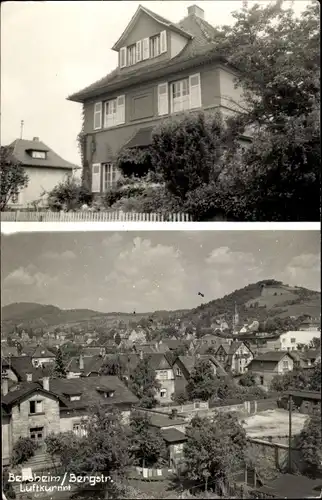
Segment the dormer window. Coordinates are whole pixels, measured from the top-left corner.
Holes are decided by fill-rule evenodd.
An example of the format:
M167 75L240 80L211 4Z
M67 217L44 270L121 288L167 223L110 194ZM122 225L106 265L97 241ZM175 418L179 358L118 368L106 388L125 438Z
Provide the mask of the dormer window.
M71 395L70 397L70 401L79 401L81 397L82 396L78 394L76 395Z
M108 392L104 392L103 394L104 398L109 398L114 397L114 391L110 391Z
M32 151L32 158L37 159L46 159L46 152L44 151Z
M152 58L156 57L160 55L160 34L150 38L150 57Z
M128 65L134 65L136 62L136 54L137 48L135 44L130 46L127 49L127 55Z

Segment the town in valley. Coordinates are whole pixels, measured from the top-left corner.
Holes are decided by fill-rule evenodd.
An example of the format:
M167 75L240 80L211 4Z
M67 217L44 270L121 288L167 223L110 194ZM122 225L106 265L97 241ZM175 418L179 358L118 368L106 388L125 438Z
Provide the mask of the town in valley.
M6 498L89 498L319 498L321 490L321 329L319 280L319 234L314 232L219 232L192 232L102 233L43 233L3 235L2 316L1 358L2 362L2 455ZM273 278L264 278L270 268ZM19 250L22 246L26 250L23 258Z

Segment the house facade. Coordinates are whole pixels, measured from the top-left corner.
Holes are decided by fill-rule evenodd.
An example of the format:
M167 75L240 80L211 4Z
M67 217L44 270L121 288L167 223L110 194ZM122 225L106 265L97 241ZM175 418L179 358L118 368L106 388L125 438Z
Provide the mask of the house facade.
M272 352L267 352L256 357L252 360L248 367L248 371L255 375L256 383L261 386L263 389L268 390L273 378L277 375L282 375L289 372L293 370L294 366L294 357L287 352L277 351L270 351Z
M239 375L244 373L247 371L247 367L254 358L253 354L250 348L243 342L233 342L230 344L223 344L219 346L215 354L215 358L224 365L226 370Z
M267 341L267 345L271 348L276 350L289 351L294 351L298 350L298 345L300 344L309 345L311 341L315 338L321 338L321 333L319 330L315 330L303 330L289 331L281 334L273 340Z
M8 146L12 149L12 154L15 160L19 162L22 166L29 179L28 184L17 196L10 200L9 206L17 208L24 208L30 206L34 202L39 202L38 206L46 206L47 202L47 198L46 194L50 191L58 184L66 179L66 176L73 175L80 168L75 165L63 159L36 136L33 140L17 139Z
M19 437L30 437L38 446L44 452L44 441L49 434L70 431L79 436L83 431L82 420L88 418L88 406L90 402L103 404L107 406L114 406L119 409L124 420L128 420L132 407L137 404L138 400L134 394L115 376L87 377L75 380L65 379L51 379L46 376L40 381L20 384L16 389L5 393L2 398L2 447L3 465L8 464L13 446Z
M119 66L99 81L67 98L83 104L84 114L84 155L88 181L93 193L103 193L114 185L120 175L115 166L117 155L124 148L145 148L151 144L152 130L163 120L188 111L221 111L225 116L241 110L242 93L240 88L235 88L236 73L216 51L214 40L217 31L204 18L204 12L200 7L192 6L188 8L188 15L179 23L173 23L140 5L130 22L113 47L118 54Z

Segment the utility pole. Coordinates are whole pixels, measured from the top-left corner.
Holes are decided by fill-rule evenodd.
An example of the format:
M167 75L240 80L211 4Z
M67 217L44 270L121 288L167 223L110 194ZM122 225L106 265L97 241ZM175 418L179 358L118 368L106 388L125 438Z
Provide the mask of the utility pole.
M288 459L288 466L289 472L291 475L292 471L292 413L293 401L292 396L290 393L289 396L288 402L289 408L289 440Z
M24 120L21 120L20 135L20 139L24 138L23 137Z

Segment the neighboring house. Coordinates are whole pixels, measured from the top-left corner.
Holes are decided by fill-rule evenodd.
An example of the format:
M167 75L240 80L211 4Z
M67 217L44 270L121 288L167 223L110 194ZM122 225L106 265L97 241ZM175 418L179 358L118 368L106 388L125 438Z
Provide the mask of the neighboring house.
M180 23L174 23L162 17L143 6L139 6L130 22L114 45L112 49L118 53L119 62L118 67L100 80L68 97L70 101L82 103L84 107L85 159L89 169L88 176L91 180L92 193L103 193L116 184L119 174L115 165L118 154L124 148L145 148L151 144L152 130L163 119L175 116L185 111L217 110L226 116L242 110L242 89L235 86L236 73L223 56L217 52L214 40L217 30L204 19L204 10L194 5L188 8L188 14Z
M95 376L99 375L101 367L104 363L104 358L100 355L88 356L84 356L83 354L73 357L69 362L66 367L67 379L85 377L91 376Z
M172 415L166 415L168 414L158 412L154 410L148 411L150 410L138 410L144 412L148 414L150 421L150 425L160 430L171 429L175 429L185 434L185 430L187 423L183 418Z
M40 367L45 364L50 363L54 363L56 358L54 354L45 347L41 346L38 346L31 355L32 363L34 367Z
M310 368L314 367L317 363L321 362L321 351L317 349L308 349L310 350L304 351L299 354L302 362L301 365L305 368Z
M248 371L255 375L257 384L261 386L265 389L268 389L273 378L277 375L281 375L293 370L294 366L294 359L292 355L287 352L277 351L271 351L260 355L252 360L248 367Z
M32 362L32 358L28 356L18 356L16 357L2 358L2 372L8 380L9 386L13 386L21 382L28 382L35 381L43 377L43 370L39 367L35 367Z
M52 433L72 431L78 436L85 432L81 423L83 419L88 417L88 405L92 403L98 403L108 406L112 405L120 409L123 419L128 420L132 407L138 403L138 399L131 392L116 376L103 376L101 377L88 377L75 380L61 379L50 379L44 376L42 382L22 383L17 390L7 392L2 398L2 446L3 464L7 464L12 451L12 447L19 437L29 437L42 446L46 437Z
M160 383L160 387L158 392L156 396L160 403L168 403L172 401L171 397L175 391L175 379L173 369L168 360L166 356L162 353L152 353L147 355L150 361L150 366L155 370L156 376L156 380Z
M214 375L218 376L218 377L227 375L223 367L219 361L214 358L216 357L209 355L199 355L199 354L195 356L180 356L174 361L173 366L173 370L175 378L175 393L177 394L185 391L186 386L189 381L192 372L199 360L203 360L208 361L213 370Z
M223 344L219 346L215 354L215 358L222 363L226 370L234 373L235 374L243 374L247 369L247 367L254 357L251 349L243 342L237 341L230 344Z
M106 347L104 346L97 346L93 347L87 346L83 346L82 349L82 354L84 357L99 356L104 356L106 353Z
M298 350L298 344L309 345L313 338L321 338L321 332L317 330L306 330L308 331L300 330L295 331L289 331L281 334L273 341L268 341L267 344L273 347L277 350L290 351L294 351Z
M175 468L178 463L183 462L184 458L183 449L184 443L188 440L185 434L175 428L167 428L161 430L162 437L166 444L168 449L169 459L169 466Z
M10 206L25 207L38 200L42 200L41 205L47 205L46 196L41 196L45 193L51 191L54 187L65 179L67 175L72 175L79 167L63 159L49 147L40 141L38 137L34 137L34 140L17 139L9 145L13 150L13 155L16 160L20 162L29 178L28 184L19 194L19 195L10 202Z
M314 318L310 317L304 320L303 320L299 327L300 330L307 331L313 330L314 331L321 331L321 322L318 318Z

